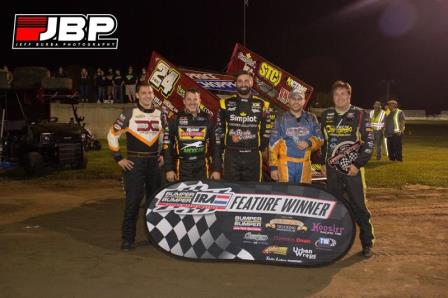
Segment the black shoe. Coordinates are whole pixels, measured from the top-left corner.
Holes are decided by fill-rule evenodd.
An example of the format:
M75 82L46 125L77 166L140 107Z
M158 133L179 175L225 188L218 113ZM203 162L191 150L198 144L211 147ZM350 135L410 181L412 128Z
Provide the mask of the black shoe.
M373 256L373 254L372 247L370 246L365 246L364 248L363 246L362 253L363 257L369 258Z
M121 250L125 251L129 251L133 249L134 249L134 243L129 241L123 241L121 245Z

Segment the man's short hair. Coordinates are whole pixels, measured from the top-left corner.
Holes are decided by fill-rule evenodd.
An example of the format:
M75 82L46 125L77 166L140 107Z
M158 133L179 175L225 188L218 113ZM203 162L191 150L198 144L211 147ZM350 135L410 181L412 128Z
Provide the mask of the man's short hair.
M149 87L153 88L152 87L149 83L143 82L141 82L137 84L136 87L136 92L138 93L140 89L140 88L145 87Z
M351 96L352 89L351 85L347 82L341 81L343 80L339 80L334 82L331 88L331 94L333 95L335 90L338 88L345 88Z
M200 94L199 90L195 88L190 88L185 91L185 94L184 99L186 95L188 93L196 94Z
M236 72L235 79L236 80L237 80L239 76L243 75L247 75L251 77L253 80L254 78L254 74L251 72L246 70L243 70L239 71L237 74Z
M389 104L393 104L398 106L398 101L394 99L390 99L387 103Z

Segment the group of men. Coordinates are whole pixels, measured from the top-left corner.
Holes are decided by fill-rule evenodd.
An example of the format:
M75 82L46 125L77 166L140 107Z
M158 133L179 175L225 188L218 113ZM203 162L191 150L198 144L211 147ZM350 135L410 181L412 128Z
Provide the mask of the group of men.
M133 248L139 206L144 194L149 198L161 185L161 167L164 162L166 181L173 182L179 180L218 179L262 182L263 158L269 156L270 175L273 181L296 183L311 183L311 164L310 157L312 152L321 149L322 172L327 178L327 189L340 197L346 193L361 231L362 254L366 257L371 257L374 237L365 198L364 167L370 158L374 145L374 136L369 115L363 110L350 104L352 87L346 82L338 81L333 84L332 91L334 106L323 113L320 124L314 115L303 110L306 100L304 90L293 89L288 96L289 110L275 117L275 123L271 123L269 102L251 94L254 81L251 73L242 70L236 77L236 94L220 101L220 106L215 125L208 114L200 110L200 92L194 89L187 90L183 101L185 109L169 120L153 105L154 93L152 87L144 83L137 85L136 91L137 105L124 111L114 123L108 134L109 146L118 165L123 169L126 195L125 211L122 229L122 250L129 250ZM358 155L340 170L328 165L328 161L338 153L343 143L359 144ZM127 135L127 158L122 156L119 149L118 139L125 131Z
M403 111L398 108L398 101L392 99L387 102L386 110L383 110L380 101L375 101L373 108L370 112L370 118L374 134L376 153L376 159L380 160L382 156L382 144L384 143L389 160L403 162L402 149L402 136L405 130L405 116Z

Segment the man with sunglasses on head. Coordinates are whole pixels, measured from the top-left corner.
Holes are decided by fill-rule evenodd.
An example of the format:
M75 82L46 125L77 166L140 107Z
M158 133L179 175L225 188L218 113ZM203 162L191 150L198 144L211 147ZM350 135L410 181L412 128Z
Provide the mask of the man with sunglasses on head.
M271 168L271 177L274 181L296 183L306 183L310 184L312 180L312 174L310 157L312 152L317 150L323 145L323 139L319 124L315 116L303 110L305 103L305 93L303 89L293 89L288 96L288 103L290 110L284 112L276 118L274 127L271 132L269 147L269 164Z

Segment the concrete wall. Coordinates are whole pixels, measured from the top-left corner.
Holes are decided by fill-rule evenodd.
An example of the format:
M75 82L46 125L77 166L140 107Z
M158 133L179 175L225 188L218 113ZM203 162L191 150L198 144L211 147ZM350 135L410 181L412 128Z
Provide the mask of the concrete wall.
M102 139L106 138L107 133L113 123L120 114L124 107L129 106L133 106L133 104L107 104L85 103L76 104L78 117L85 117L86 127L90 129L98 138ZM50 103L50 116L58 118L58 122L69 122L70 118L74 118L71 104Z

